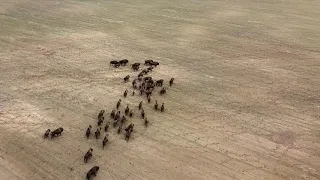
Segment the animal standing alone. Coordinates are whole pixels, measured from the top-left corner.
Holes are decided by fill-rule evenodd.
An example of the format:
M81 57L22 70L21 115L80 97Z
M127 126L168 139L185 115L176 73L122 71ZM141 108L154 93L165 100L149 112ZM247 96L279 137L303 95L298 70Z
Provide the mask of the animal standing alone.
M99 171L99 166L95 166L89 170L86 177L88 179L86 180L91 180L93 176L96 176L98 171Z
M86 153L84 156L84 162L87 163L88 161L92 156L93 149L91 147Z

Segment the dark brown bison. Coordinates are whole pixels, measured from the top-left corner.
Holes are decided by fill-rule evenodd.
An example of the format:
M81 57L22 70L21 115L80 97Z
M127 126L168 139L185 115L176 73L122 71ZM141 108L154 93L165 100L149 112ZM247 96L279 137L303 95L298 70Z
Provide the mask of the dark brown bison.
M166 89L164 87L160 90L159 94L160 92L160 95L162 95L166 93Z
M84 156L84 162L87 163L88 161L92 156L93 149L91 147L86 153Z
M131 118L133 115L133 110L130 110L129 115Z
M134 125L134 124L131 123L125 130L126 131L130 130L132 133Z
M120 134L120 131L121 133L123 123L121 123L118 128L117 133Z
M121 104L121 99L119 99L116 106L117 108L118 109Z
M128 90L126 89L124 93L124 97L127 97Z
M95 132L95 136L97 140L100 136L101 127L99 129L98 127L96 131Z
M129 62L127 59L122 59L124 60L120 60L119 63L124 66L125 65Z
M101 110L98 115L98 119L103 116L105 111L103 110Z
M164 103L162 103L161 108L161 112L165 111L164 110Z
M129 75L128 75L124 77L124 82L128 82L130 77Z
M171 78L169 82L170 86L172 86L174 79L175 78Z
M135 63L131 65L131 67L134 71L138 71L140 66L140 63Z
M139 106L139 111L142 107L142 101L140 101L138 108Z
M128 115L129 114L129 110L130 110L128 106L128 104L125 110L125 115Z
M121 122L122 125L126 120L126 118L127 117L123 116L120 122Z
M103 150L108 141L108 135L107 133L102 142L103 148Z
M135 91L133 89L132 94L133 97L135 95Z
M148 64L152 65L150 66L155 66L156 68L159 64L159 62L154 61Z
M115 117L115 110L112 110L111 114L110 112L110 117L113 118Z
M44 137L45 138L47 138L48 137L50 133L50 129L49 129L45 132Z
M91 134L91 131L92 127L90 124L86 131L86 136L88 139Z
M145 114L144 109L142 109L141 114L141 118L144 119L145 118Z
M107 132L109 128L110 124L110 122L107 122L104 129L105 129L105 132Z
M159 80L157 80L156 83L157 86L162 86L163 85L163 81L165 80L161 79Z
M153 60L145 60L145 64L144 62L145 65L150 65L151 62L152 64Z
M150 96L147 97L148 103L152 102L151 101L151 100Z
M103 115L102 117L100 117L97 123L99 127L102 123L103 123L104 119Z
M99 170L99 166L93 166L95 167L91 168L87 174L86 178L88 179L86 180L91 180L93 176L97 176L96 175Z
M119 68L120 64L118 61L110 61L110 65L112 65L117 68L118 66Z
M158 110L158 104L156 99L155 102L154 109L157 110Z
M146 117L144 120L144 124L146 128L147 127L149 123L149 122Z
M59 128L51 132L51 138L61 135L62 131L63 133L63 129L64 128L60 127Z

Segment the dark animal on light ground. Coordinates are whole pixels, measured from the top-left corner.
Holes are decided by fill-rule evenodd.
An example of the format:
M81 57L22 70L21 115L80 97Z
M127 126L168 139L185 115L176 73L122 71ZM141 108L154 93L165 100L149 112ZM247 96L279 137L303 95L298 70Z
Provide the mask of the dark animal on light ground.
M119 63L124 66L125 65L129 62L127 59L122 59L124 60L120 60Z
M126 117L124 115L121 120L121 124L122 124L126 121Z
M135 95L135 91L133 89L132 94L133 97Z
M110 122L107 122L105 126L105 132L107 132L110 125Z
M158 104L156 99L155 102L154 109L157 110L158 110Z
M49 129L45 132L44 137L45 138L47 138L48 137L50 133L50 129Z
M144 62L145 65L150 65L151 62L153 62L153 60L145 60L145 64Z
M100 136L101 127L99 129L98 127L96 131L95 132L95 136L97 140Z
M132 133L134 125L134 124L131 123L125 130L126 131L130 130Z
M86 136L88 139L91 133L92 126L90 124L86 131Z
M150 96L147 97L148 103L152 102L151 101L151 100Z
M103 148L103 150L108 141L108 135L107 133L102 142Z
M165 111L164 110L164 103L162 103L161 108L161 112Z
M124 82L128 82L128 81L130 77L129 75L128 75L124 77Z
M98 115L98 119L103 116L105 111L103 110L101 110Z
M138 108L139 106L139 111L142 107L142 101L140 101Z
M128 106L128 104L125 110L125 115L128 115L129 114L129 110L130 110Z
M169 82L169 83L171 87L174 81L174 78L171 78Z
M127 97L128 90L126 89L124 93L124 97Z
M142 119L144 119L145 115L144 109L142 109L141 114Z
M118 61L110 61L110 65L112 65L117 68L118 66L119 68L120 64Z
M120 131L121 133L123 123L121 123L118 128L117 133L120 134Z
M63 129L64 128L60 127L59 128L51 132L51 138L58 136L60 136L63 131Z
M98 122L98 126L99 126L103 123L104 119L104 117L103 116L99 118Z
M119 120L120 118L120 111L118 111L114 118L114 120Z
M86 153L84 156L84 162L87 163L88 161L92 156L93 149L91 147Z
M115 110L112 110L111 114L110 115L111 118L114 118L115 116Z
M95 166L89 170L86 177L88 179L86 180L91 180L93 176L96 176L98 171L99 171L99 166Z
M149 122L146 117L144 120L144 124L146 128L147 127L149 123Z
M154 61L149 64L152 66L153 66L157 67L159 64L159 62Z
M133 115L133 110L130 110L129 115L131 118Z
M163 85L163 81L165 80L161 79L159 80L157 80L156 83L157 86L162 86Z
M117 103L117 107L116 105L117 109L118 109L121 104L121 99L119 99Z
M166 89L163 87L160 91L160 95L162 95L166 93Z

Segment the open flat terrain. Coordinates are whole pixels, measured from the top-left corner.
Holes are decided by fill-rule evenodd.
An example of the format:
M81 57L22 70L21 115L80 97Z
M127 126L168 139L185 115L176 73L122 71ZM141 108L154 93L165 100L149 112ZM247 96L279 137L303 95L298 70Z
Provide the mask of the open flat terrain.
M320 180L320 1L312 0L132 0L0 0L0 180L38 180L42 179L69 180L84 179L89 169L97 164L100 168L96 180L265 180ZM131 89L132 78L125 85L122 78L128 74L133 77L138 75L127 66L115 69L108 65L110 60L126 59L132 62L142 62L146 59L155 59L161 63L150 75L156 79L163 78L168 91L164 96L154 95L149 105L141 95L122 97L124 90ZM123 133L117 134L114 128L109 129L109 143L103 151L101 144L102 136L98 141L92 137L88 140L83 136L89 123L96 129L96 119L100 109L106 109L106 120L120 97L122 100L121 111L128 104L137 113L127 121L135 124L132 138L126 143ZM42 138L47 128L54 129L61 126L65 129L61 136L52 140ZM150 125L146 128L138 115L138 103L144 99L144 106ZM165 103L166 111L161 113L152 109L155 100ZM83 164L83 156L89 148L93 148L93 157L87 164ZM175 76L175 84L168 88L168 80Z

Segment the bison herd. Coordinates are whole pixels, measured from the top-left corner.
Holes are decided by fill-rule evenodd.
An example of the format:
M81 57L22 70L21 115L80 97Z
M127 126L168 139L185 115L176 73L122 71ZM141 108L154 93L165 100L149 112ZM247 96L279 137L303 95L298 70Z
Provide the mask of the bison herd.
M108 133L111 123L112 127L116 129L117 134L121 134L124 126L124 139L128 142L132 134L134 129L134 124L129 122L126 126L128 120L134 116L136 113L143 121L144 126L147 127L150 123L147 118L145 110L143 101L140 101L137 105L138 113L133 107L129 107L129 103L125 107L124 113L121 113L120 108L121 104L123 104L122 99L119 99L116 104L114 109L110 110L110 116L105 118L105 110L100 110L97 117L97 127L94 132L92 125L88 125L88 126L85 132L85 137L89 139L92 133L96 140L100 138L102 131L102 126L105 133L104 137L102 141L102 149L104 149L108 142ZM156 68L160 63L152 60L145 60L144 65L147 67L143 69L138 73L137 77L132 80L132 91L131 95L135 97L135 91L139 92L140 96L145 96L146 102L151 103L151 98L158 87L159 87L158 94L162 95L166 94L168 88L164 87L164 79L159 79L155 80L150 76L146 76ZM62 135L63 130L62 126L50 133L50 129L47 130L44 135L44 138L48 138L50 134L52 138ZM129 61L126 59L118 61L111 61L109 64L115 68L119 68L121 66L126 66ZM86 176L88 180L95 176L99 170L99 166L95 166L89 170ZM88 163L93 155L93 149L91 148L84 154L84 163ZM161 104L160 108L157 99L153 106L154 111L164 112L165 108L163 103L159 103ZM131 68L134 72L139 71L141 63L131 63ZM123 79L126 84L130 79L130 75L126 75ZM175 78L171 78L168 82L168 86L172 86ZM123 94L123 97L126 98L128 94L128 89L126 89ZM109 119L107 121L103 127L104 120Z

